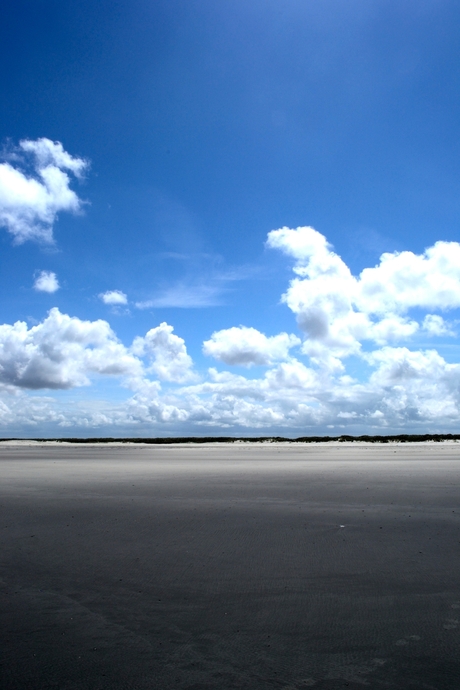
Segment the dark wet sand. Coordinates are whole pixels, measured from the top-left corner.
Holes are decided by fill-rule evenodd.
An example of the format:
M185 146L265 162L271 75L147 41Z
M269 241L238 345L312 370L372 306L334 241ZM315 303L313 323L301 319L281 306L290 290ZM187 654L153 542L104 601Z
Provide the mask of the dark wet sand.
M460 682L460 444L354 445L221 445L198 446L0 446L0 687L4 690L85 689L289 689L313 687L317 690L348 688L459 690Z

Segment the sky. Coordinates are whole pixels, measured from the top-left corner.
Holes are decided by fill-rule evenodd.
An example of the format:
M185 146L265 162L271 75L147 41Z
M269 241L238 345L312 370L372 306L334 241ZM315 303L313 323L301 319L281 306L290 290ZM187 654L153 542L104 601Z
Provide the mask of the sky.
M198 0L17 0L2 7L0 78L0 437L190 436L286 436L460 432L460 42L460 4L447 0Z

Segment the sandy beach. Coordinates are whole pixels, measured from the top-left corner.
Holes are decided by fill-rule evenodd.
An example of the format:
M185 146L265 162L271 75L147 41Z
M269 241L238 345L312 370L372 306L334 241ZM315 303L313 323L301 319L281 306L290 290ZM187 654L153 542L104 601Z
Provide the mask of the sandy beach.
M132 690L296 689L312 687L318 690L377 688L399 689L458 690L460 682L460 443L227 444L144 446L11 442L0 444L0 684L3 690Z

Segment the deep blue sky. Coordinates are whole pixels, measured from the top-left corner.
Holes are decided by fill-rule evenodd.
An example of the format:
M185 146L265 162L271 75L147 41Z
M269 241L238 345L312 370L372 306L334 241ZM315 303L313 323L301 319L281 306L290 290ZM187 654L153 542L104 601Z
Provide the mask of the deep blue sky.
M91 161L83 181L71 181L71 187L85 203L82 214L59 213L53 228L54 245L29 240L17 246L9 232L1 230L0 323L26 322L29 327L41 323L52 306L74 318L107 320L125 346L165 320L184 341L203 382L209 365L253 378L266 375L257 365L250 370L201 355L202 344L215 331L245 325L270 336L286 331L308 340L312 333L298 328L291 308L279 302L292 276L292 258L264 246L269 231L283 227L312 226L327 239L355 275L378 264L381 253L407 250L419 254L439 240L455 242L459 239L460 4L446 1L386 1L236 0L74 1L58 2L17 0L3 5L0 26L0 121L2 141L8 155L23 139L60 141L67 153ZM131 394L110 379L91 375L92 385L55 396L100 397L100 404ZM40 270L56 273L61 288L53 293L33 290L34 277ZM354 354L341 355L353 376L367 377L368 364ZM127 295L128 305L108 307L97 295L116 289ZM457 363L456 337L435 345L446 361ZM428 347L420 331L417 342L401 338L390 347L406 347L415 352ZM407 421L388 419L389 426L417 424L428 417L420 409ZM26 384L17 384L23 395L51 394L46 385L29 393ZM457 422L440 414L429 424L440 428ZM309 359L311 352L295 355L306 367L319 365ZM322 430L336 422L330 413L317 422ZM445 316L446 305L441 301L427 311ZM151 301L153 306L139 310L134 304Z

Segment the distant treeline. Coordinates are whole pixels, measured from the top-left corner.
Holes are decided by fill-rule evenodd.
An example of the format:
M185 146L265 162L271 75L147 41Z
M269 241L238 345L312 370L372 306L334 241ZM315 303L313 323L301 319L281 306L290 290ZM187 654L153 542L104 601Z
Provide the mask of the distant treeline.
M258 443L263 442L267 443L276 442L303 443L330 442L365 442L378 443L399 442L405 443L431 441L460 440L460 434L402 434L398 435L367 435L355 436L349 435L333 436L306 436L295 438L289 438L273 436L253 437L214 437L210 436L204 437L193 437L119 438L108 437L90 438L40 438L28 439L8 438L0 439L4 441L12 441L29 440L41 442L48 441L74 443L131 443L154 444L182 444L193 443L197 444L208 443L232 443L239 442Z

